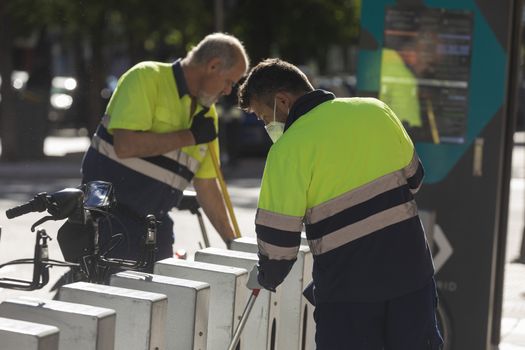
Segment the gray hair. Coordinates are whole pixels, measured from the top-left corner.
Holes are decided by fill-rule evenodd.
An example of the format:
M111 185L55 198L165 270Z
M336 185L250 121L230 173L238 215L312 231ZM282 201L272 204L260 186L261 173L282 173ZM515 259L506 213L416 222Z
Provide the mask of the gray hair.
M221 59L222 65L221 70L228 70L237 64L239 59L239 53L245 61L246 69L248 71L249 63L249 59L244 48L242 43L234 36L224 33L217 32L208 35L189 51L186 57L187 61L191 64L199 65L208 63L212 59L218 57Z

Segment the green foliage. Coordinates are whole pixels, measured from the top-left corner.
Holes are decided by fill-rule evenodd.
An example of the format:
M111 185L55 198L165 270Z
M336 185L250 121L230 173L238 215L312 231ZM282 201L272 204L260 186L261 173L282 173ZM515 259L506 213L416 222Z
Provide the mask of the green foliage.
M208 33L213 31L213 13L208 0L179 1L108 0L107 0L10 0L7 4L7 10L13 21L14 25L13 31L17 37L24 37L29 35L34 31L46 27L59 31L62 37L67 40L78 40L82 38L88 39L103 32L103 37L97 39L107 46L125 43L132 47L138 47L154 56L159 48L169 49L171 55L183 55L189 45L193 45Z
M12 27L13 25L12 32L20 36L30 35L35 28L40 28L51 21L53 6L53 0L11 0L6 3L6 10L11 19Z
M11 58L16 59L12 51L22 47L21 56L25 61L16 63L28 70L43 55L36 53L35 38L40 38L49 53L51 41L59 44L62 53L66 53L74 64L62 69L77 78L78 83L71 112L78 126L86 126L92 132L104 110L99 92L105 87L105 80L116 61L120 70L128 69L124 65L150 59L163 61L182 56L207 34L215 31L215 0L164 0L156 1L134 0L0 0L0 32L5 34L0 44L0 59L4 58L1 75L10 77L13 66ZM315 60L323 72L329 50L336 45L343 49L356 44L358 35L358 19L360 0L220 0L223 5L224 31L234 34L244 42L253 64L269 56L277 56L297 64L305 64ZM16 119L14 110L15 100L14 94L3 92L3 128L12 132ZM2 137L4 155L14 159L22 145L16 144L25 138L8 136L4 133Z
M15 26L15 33L22 36L30 34L34 29L45 27L58 29L63 38L70 40L88 39L103 34L97 42L108 47L125 43L145 58L154 58L158 56L181 56L204 36L214 30L214 2L210 0L184 0L162 1L127 0L9 0L7 5ZM244 41L254 62L266 57L277 55L298 63L303 63L312 59L322 63L326 58L326 52L332 45L355 46L358 35L358 22L359 0L224 0L225 31L235 34Z
M254 62L266 57L276 55L300 64L312 59L322 64L326 58L326 52L333 45L340 45L346 47L356 44L358 36L358 28L359 2L354 0L238 0L236 6L232 7L227 19L227 28L231 28L232 33L236 34L245 42Z

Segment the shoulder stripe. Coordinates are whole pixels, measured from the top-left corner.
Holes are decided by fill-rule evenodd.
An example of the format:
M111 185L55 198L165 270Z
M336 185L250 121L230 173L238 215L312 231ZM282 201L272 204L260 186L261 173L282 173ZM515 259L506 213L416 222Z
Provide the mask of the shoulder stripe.
M406 179L401 171L397 171L383 176L369 183L345 193L333 199L311 208L307 211L306 220L305 220L307 224L313 224L330 217L348 208L367 201L385 192L399 187L406 184Z
M412 158L410 162L403 170L407 178L414 176L421 166L421 163L419 158L415 150Z
M178 149L166 153L162 155L151 157L144 157L143 159L157 165L178 173L190 181L194 173L196 173L200 165L199 161ZM107 130L103 123L98 127L95 135L99 137L111 145L113 145L113 137ZM107 115L102 120L108 120Z
M267 257L271 260L292 260L296 259L300 246L298 245L291 247L282 247L271 244L258 239L258 248L260 253Z
M92 147L105 156L118 163L129 168L182 191L189 185L189 181L183 177L166 169L140 158L119 158L115 153L113 146L101 138L97 135L94 135L92 141Z
M351 224L336 231L330 233L318 239L313 239L308 241L313 255L319 255L325 253L342 246L364 236L382 229L389 226L417 216L417 207L414 200L406 203L396 206L378 213L358 222Z
M175 161L184 166L191 172L194 174L198 171L200 166L200 162L186 153L181 150L174 150L163 155L161 156Z
M300 232L303 227L303 217L285 215L258 208L257 210L255 222L258 225L263 225L268 227L286 231L295 232Z
M308 224L314 224L332 216L346 209L367 201L383 193L407 184L407 177L417 176L420 162L415 152L411 161L406 167L391 173L385 175L364 185L347 192L337 197L309 209L306 214L305 221Z
M422 184L424 176L424 169L420 160L416 157L416 161L418 161L412 166L416 169L410 177L409 175L411 174L407 172L407 177L407 182L412 193L416 193L418 191Z
M312 239L316 239L347 226L360 221L391 208L413 200L413 196L406 185L381 193L369 200L345 209L333 215L315 223L306 225L306 229L308 233L308 237Z
M154 156L150 157L143 157L142 159L153 164L163 168L177 174L189 182L190 182L194 175L194 173L190 171L187 167L174 160L164 156Z

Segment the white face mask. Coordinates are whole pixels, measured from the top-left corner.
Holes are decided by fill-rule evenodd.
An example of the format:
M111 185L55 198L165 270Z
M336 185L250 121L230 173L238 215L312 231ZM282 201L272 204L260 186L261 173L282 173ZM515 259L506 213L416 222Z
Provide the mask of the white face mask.
M264 126L266 130L273 143L277 142L278 139L283 135L285 126L285 123L276 121L275 119L276 115L276 101L274 98L273 117L274 120Z

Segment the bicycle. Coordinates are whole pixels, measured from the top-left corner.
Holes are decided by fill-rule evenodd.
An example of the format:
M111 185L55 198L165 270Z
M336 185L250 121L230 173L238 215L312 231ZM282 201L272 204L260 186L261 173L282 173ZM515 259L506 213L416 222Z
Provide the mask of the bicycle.
M111 183L100 181L94 181L82 185L78 188L68 188L49 194L44 192L36 194L33 199L26 203L6 211L6 216L10 219L33 212L40 212L47 211L50 215L41 218L31 226L31 233L39 225L49 220L67 220L58 231L57 240L65 261L61 261L49 258L47 242L51 239L44 229L37 229L34 253L33 258L17 259L0 265L0 269L6 266L22 264L33 264L33 275L31 280L8 278L0 278L0 287L12 289L29 291L43 288L49 281L49 268L53 266L69 267L71 271L62 276L52 289L56 289L61 285L75 281L83 281L102 284L107 283L110 273L122 269L151 272L155 260L156 226L157 222L153 215L147 215L146 220L146 233L140 256L137 261L106 257L125 237L123 233L112 234L108 244L102 248L99 244L99 221L112 215L111 210L116 203L113 187Z

